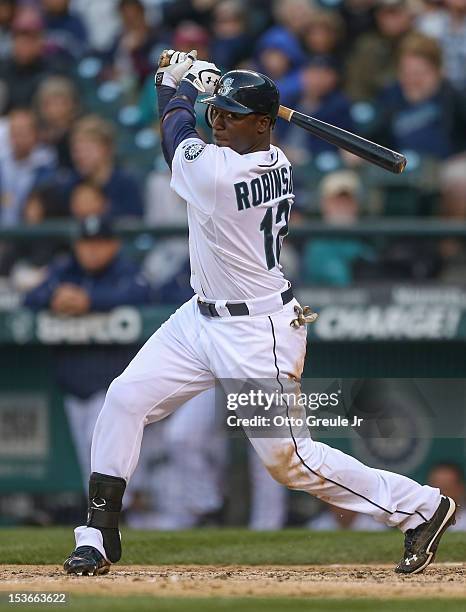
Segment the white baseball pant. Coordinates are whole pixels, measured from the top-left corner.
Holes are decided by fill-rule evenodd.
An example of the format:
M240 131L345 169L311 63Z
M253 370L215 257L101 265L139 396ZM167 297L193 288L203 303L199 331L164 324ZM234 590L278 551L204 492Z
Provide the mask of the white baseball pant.
M276 379L288 382L292 377L301 378L306 348L306 328L291 328L296 300L278 308L276 298L273 313L233 317L206 317L199 312L195 296L176 311L150 338L121 375L114 380L108 390L104 406L98 418L92 442L91 467L93 471L129 480L137 464L145 424L164 418L192 397L213 386L216 379ZM276 480L292 489L305 491L336 506L371 515L377 520L405 531L431 518L440 502L440 490L423 486L404 476L366 466L351 456L320 442L313 441L309 435L301 438L249 438L267 469ZM92 528L78 527L75 532L78 545L90 544L102 550L100 532Z

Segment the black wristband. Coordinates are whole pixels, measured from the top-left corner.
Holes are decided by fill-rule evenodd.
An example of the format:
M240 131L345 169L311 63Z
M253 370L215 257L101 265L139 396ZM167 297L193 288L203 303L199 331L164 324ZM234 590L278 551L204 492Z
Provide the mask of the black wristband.
M176 89L165 85L161 85L156 87L157 97L158 111L159 117L160 119L163 115L167 105L176 93Z

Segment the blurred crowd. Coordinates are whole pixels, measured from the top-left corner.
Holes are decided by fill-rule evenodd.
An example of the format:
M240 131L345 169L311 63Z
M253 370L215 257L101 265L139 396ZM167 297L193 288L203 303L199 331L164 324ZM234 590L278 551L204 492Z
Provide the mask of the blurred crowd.
M397 177L371 166L297 127L278 121L273 140L286 151L295 168L297 198L292 221L293 227L315 218L329 224L351 225L366 217L432 217L465 220L466 212L466 0L449 0L223 0L0 0L0 229L104 214L112 220L131 219L156 227L186 225L185 207L169 187L169 176L161 155L153 75L162 48L197 49L199 57L213 60L224 71L241 66L267 72L279 85L282 103L407 154L408 169ZM465 269L463 245L457 241L378 241L377 245L354 239L315 239L287 245L282 260L292 281L338 286L374 280L459 280ZM189 271L184 240L170 239L133 249L155 293L152 300L177 304L187 296L182 286ZM31 244L19 247L3 241L0 247L0 275L11 279L13 286L23 292L43 281L47 265L68 249L66 244ZM211 137L200 109L198 125L206 140Z
M404 153L408 159L408 169L400 176L390 175L292 125L278 122L273 134L274 142L284 149L294 166L296 197L291 226L305 225L310 219L349 228L363 219L394 217L466 220L466 0L114 0L0 0L0 230L33 229L55 222L78 222L80 230L72 246L65 239L19 241L0 235L0 272L28 308L75 316L128 304L178 304L190 297L187 238L152 238L147 234L125 243L115 234L115 223L132 223L159 228L187 225L185 205L169 187L170 177L161 152L153 74L162 49L198 50L198 58L212 60L224 71L240 67L260 70L276 80L283 104ZM464 281L466 251L460 240L369 240L358 238L310 238L287 244L281 259L288 277L296 283L344 287L356 282L401 281ZM174 487L155 496L166 505L147 518L146 508L135 483L131 500L134 526L191 526L220 513L225 501L220 487L226 462L222 442L211 457L202 441L211 438L210 399L201 398L202 410L185 405L178 420L168 420L158 449L167 449L161 460ZM55 376L65 396L65 406L83 475L87 480L90 437L108 384L128 363L136 347L56 347ZM287 522L285 489L271 481L253 456L250 460L252 506L249 524L256 528L278 528ZM313 526L350 525L354 519L338 511ZM198 128L204 138L211 139L202 108L198 108ZM191 489L190 505L180 505L180 495ZM194 421L205 437L192 436ZM185 453L187 441L194 445L198 446Z

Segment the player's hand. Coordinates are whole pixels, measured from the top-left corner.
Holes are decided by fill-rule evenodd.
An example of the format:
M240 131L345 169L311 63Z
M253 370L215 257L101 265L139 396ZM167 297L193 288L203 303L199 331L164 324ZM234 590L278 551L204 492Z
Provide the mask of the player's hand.
M214 63L200 60L196 60L183 77L182 80L190 82L199 92L204 93L212 94L221 76L221 72Z
M182 78L191 67L197 58L197 51L193 50L188 53L176 51L172 49L168 50L164 50L160 56L158 64L158 68L155 77L155 85L158 86L165 85L170 87L177 88Z

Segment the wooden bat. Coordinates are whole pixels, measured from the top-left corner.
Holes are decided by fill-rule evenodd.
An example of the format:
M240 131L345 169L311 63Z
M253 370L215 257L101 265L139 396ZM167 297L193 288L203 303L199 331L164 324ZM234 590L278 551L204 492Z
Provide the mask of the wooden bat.
M405 157L401 154L342 129L286 107L280 105L278 113L278 116L291 123L295 124L330 143L356 155L395 174L400 174L405 168L407 161Z

